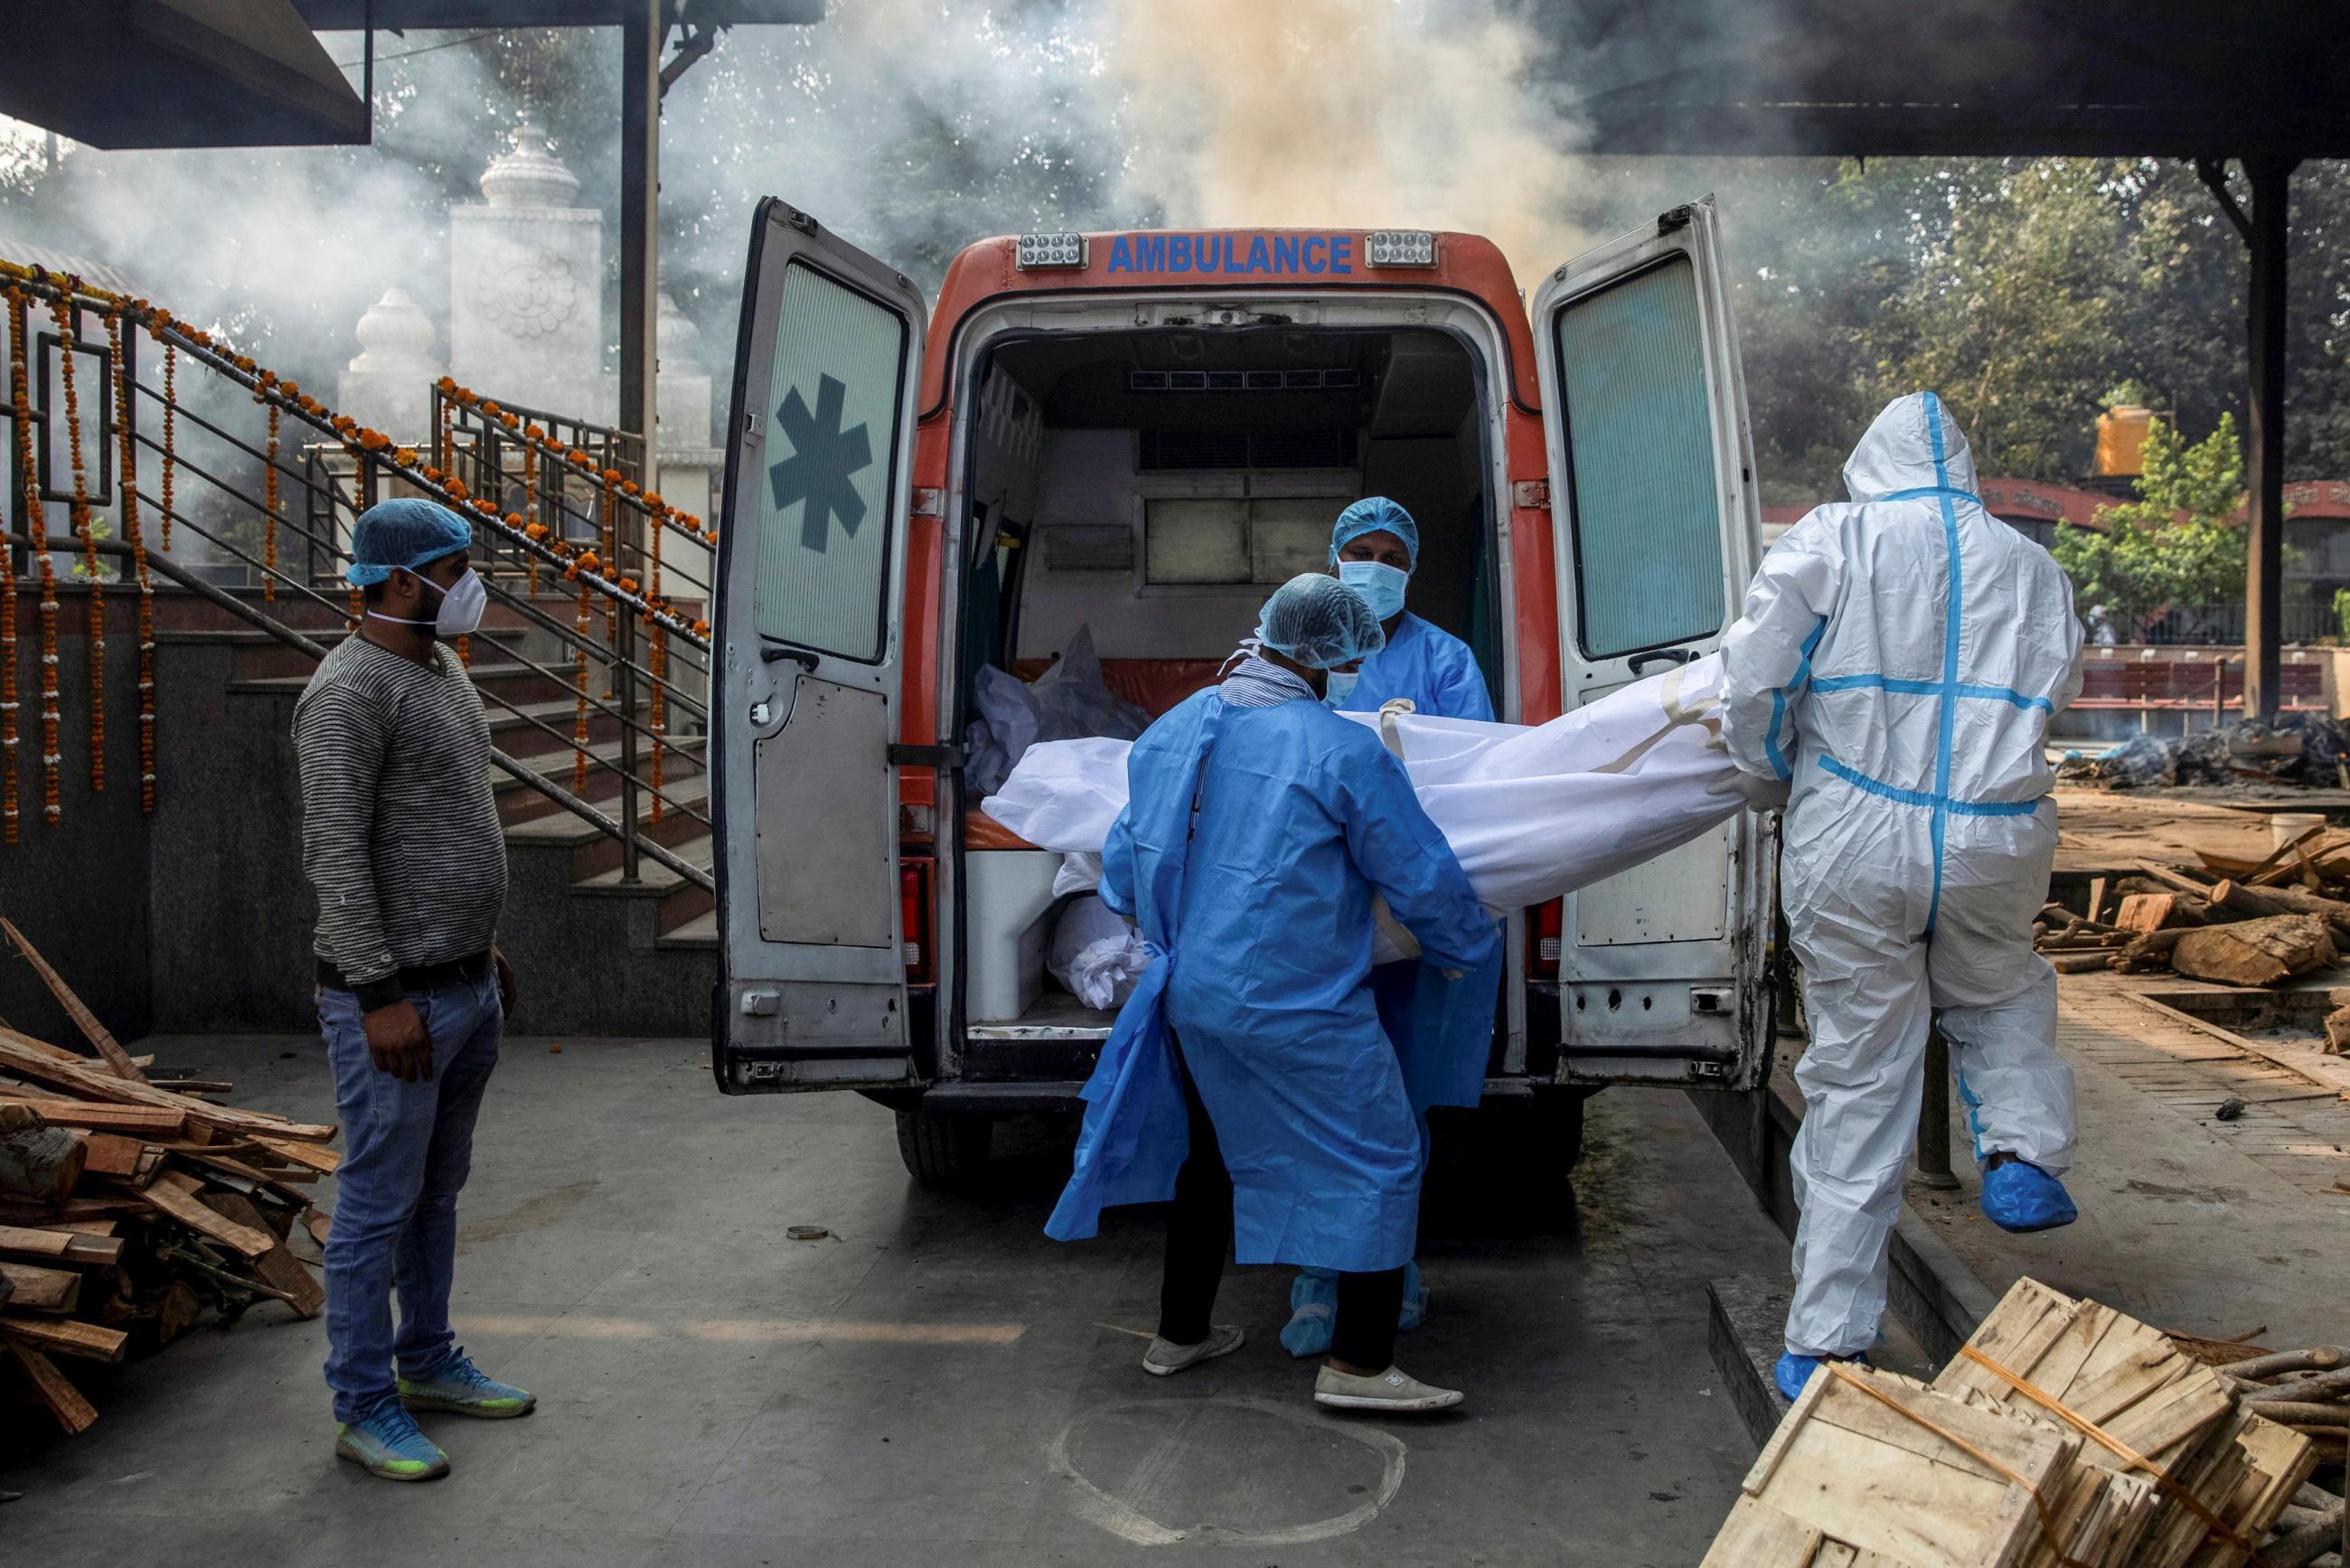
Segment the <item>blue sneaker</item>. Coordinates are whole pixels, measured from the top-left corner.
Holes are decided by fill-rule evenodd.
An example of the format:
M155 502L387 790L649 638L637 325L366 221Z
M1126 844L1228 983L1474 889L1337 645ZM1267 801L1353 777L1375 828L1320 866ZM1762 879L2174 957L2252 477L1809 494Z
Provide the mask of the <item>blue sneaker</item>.
M1980 1201L1982 1211L1992 1222L2010 1232L2029 1232L2065 1226L2077 1220L2077 1210L2061 1181L2034 1165L2012 1156L2002 1159L1996 1156L1985 1170Z
M397 1399L387 1399L366 1419L338 1426L335 1452L338 1458L353 1461L379 1478L399 1481L424 1481L445 1476L451 1471L446 1454L422 1434L412 1416Z
M459 1347L431 1376L421 1379L400 1378L397 1384L400 1399L408 1410L440 1411L485 1418L509 1418L527 1415L536 1406L535 1397L523 1390L494 1380L474 1365Z
M1862 1366L1869 1365L1866 1355L1835 1358L1786 1352L1774 1364L1773 1377L1777 1387L1783 1397L1792 1402L1799 1397L1812 1376L1826 1360L1834 1359L1848 1361Z

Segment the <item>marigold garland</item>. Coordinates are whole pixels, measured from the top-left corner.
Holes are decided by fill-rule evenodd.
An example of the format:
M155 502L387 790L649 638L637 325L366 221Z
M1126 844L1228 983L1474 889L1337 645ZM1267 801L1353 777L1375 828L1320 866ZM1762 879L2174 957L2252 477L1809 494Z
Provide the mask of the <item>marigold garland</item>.
M84 541L88 611L90 705L90 771L92 793L102 793L105 786L105 612L94 523L88 500L87 465L81 441L81 425L75 366L78 338L72 321L70 299L75 280L68 278L67 289L51 300L51 313L60 337L60 366L73 478L73 499L69 512L69 533Z
M587 786L589 734L588 686L588 639L591 624L591 586L583 580L580 584L575 628L579 639L575 650L574 677L576 692L574 793L584 793Z
M167 339L162 339L159 327L154 335L162 341L164 349L163 463L161 479L161 548L168 553L172 547L172 530L174 518L176 379L177 346Z
M140 770L140 785L142 815L153 815L156 798L155 633L152 585L144 547L142 524L138 505L135 435L129 414L133 389L121 335L123 312L119 310L107 316L110 363L113 370L119 444L119 479L125 541L131 548L137 590L138 681L138 714Z
M524 510L520 517L525 532L538 511L536 451L533 445L525 444L524 448ZM539 594L539 562L535 554L527 557L528 597L535 601ZM537 427L532 426L529 433L537 434Z
M20 826L19 787L16 771L19 708L14 547L0 541L0 843L16 843ZM29 429L26 379L23 369L22 320L16 321L12 344L11 411L13 423L21 432Z
M262 587L265 602L275 602L278 545L277 540L279 496L278 456L280 444L280 407L272 400L268 404L268 431L265 464L265 574Z
M651 732L650 774L653 792L650 818L656 826L662 821L663 803L660 789L662 782L666 707L665 686L667 630L656 622L650 628L648 662L650 676L650 719ZM657 518L651 531L649 596L656 602L660 598L662 565L660 520Z
M40 495L30 419L15 420L26 531L40 585L37 605L40 632L42 775L44 820L53 826L61 820L59 792L61 761L56 580L47 532L45 506ZM26 294L13 286L7 291L12 324L12 395L15 408L28 409L32 406L28 370L29 314Z

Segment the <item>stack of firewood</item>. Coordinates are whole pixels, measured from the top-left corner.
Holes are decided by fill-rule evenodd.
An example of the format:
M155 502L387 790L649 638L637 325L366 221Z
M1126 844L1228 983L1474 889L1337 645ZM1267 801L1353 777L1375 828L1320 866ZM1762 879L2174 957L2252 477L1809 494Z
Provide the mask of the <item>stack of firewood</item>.
M2305 1390L2331 1373L2308 1353L2270 1358L2273 1377L2314 1372L2288 1386L2243 1375L2265 1370L2261 1361L2215 1368L2192 1342L2172 1338L2095 1302L2073 1299L2029 1279L2019 1282L1930 1385L1849 1364L1831 1364L1814 1376L1757 1460L1705 1563L1724 1568L1812 1568L1825 1564L1933 1568L1998 1563L2036 1568L2227 1568L2257 1560L2273 1568L2309 1568L2339 1546L2342 1500L2311 1482L2327 1446L2338 1456L2338 1432L2319 1441L2280 1390Z
M55 1358L115 1363L171 1343L210 1310L229 1322L261 1302L278 1302L303 1318L321 1311L325 1293L304 1261L318 1258L328 1219L304 1189L339 1162L328 1144L337 1129L223 1104L229 1084L149 1076L152 1059L129 1054L4 918L0 929L38 972L97 1054L86 1056L0 1025L0 1361L70 1435L88 1428L98 1414Z
M2064 973L2108 969L2126 973L2165 971L2218 983L2262 988L2335 964L2350 945L2350 836L2330 847L2312 846L2329 831L2319 827L2255 862L2203 855L2202 876L2148 862L2138 875L2112 879L2110 908L2107 877L2093 878L2086 914L2052 903L2043 909L2033 928L2034 945Z

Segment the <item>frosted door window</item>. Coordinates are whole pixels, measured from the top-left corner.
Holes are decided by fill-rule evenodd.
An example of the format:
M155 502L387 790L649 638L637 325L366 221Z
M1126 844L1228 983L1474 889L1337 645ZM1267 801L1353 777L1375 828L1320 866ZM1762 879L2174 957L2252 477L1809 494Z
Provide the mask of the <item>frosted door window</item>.
M787 267L781 301L763 446L757 449L764 472L743 486L758 539L757 626L762 637L868 663L882 658L897 435L907 335L903 320L890 309L799 263Z
M1721 628L1724 610L1722 532L1695 269L1679 258L1581 297L1560 311L1555 326L1570 479L1579 645L1586 658L1602 659L1707 637Z

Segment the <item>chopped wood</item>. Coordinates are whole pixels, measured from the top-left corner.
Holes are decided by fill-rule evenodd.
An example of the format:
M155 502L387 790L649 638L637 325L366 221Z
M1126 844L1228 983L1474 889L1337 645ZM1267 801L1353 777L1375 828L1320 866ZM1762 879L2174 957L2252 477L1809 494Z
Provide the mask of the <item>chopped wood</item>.
M0 1190L43 1205L59 1205L73 1194L88 1158L85 1135L44 1125L26 1110L0 1116Z
M2108 950L2094 952L2060 952L2051 957L2050 961L2058 973L2079 973L2111 969L2116 954Z
M124 1242L120 1238L93 1236L65 1229L46 1229L0 1225L0 1257L34 1260L86 1265L112 1265L120 1262Z
M174 1279L157 1293L154 1303L154 1318L159 1345L168 1345L179 1338L196 1322L203 1306L194 1291L183 1281Z
M2089 884L2088 899L2085 919L2092 925L2101 919L2109 877L2100 875L2092 877Z
M325 1306L325 1290L300 1262L294 1258L282 1242L274 1242L271 1249L255 1260L255 1272L303 1318L315 1317ZM269 1233L266 1221L248 1199L234 1193L205 1193L201 1200L225 1219L259 1232Z
M120 1331L69 1319L49 1319L16 1314L13 1310L0 1311L0 1336L47 1352L113 1363L121 1361L129 1335Z
M331 1226L332 1211L313 1207L302 1215L302 1221L306 1229L322 1249L327 1245Z
M2340 1346L2315 1346L2272 1353L2224 1366L2220 1370L2238 1377L2257 1380L2303 1371L2331 1371L2350 1365L2350 1352Z
M0 916L0 932L4 932L36 973L57 1002L99 1053L110 1071L118 1077L141 1083L145 1076L130 1057L12 922Z
M82 1276L74 1271L0 1261L0 1278L5 1278L13 1287L8 1302L9 1310L70 1314L78 1304Z
M338 1168L342 1157L334 1150L317 1144L268 1137L256 1137L255 1141L283 1162L306 1166L320 1174L332 1174Z
M2336 950L2325 922L2312 915L2293 914L2189 930L2170 950L2171 967L2180 974L2214 982L2255 988L2266 987L2336 962Z
M2156 1330L2094 1302L2074 1300L2029 1279L2018 1282L1929 1387L1887 1374L1837 1367L1812 1380L1760 1456L1706 1562L1721 1567L1814 1568L1825 1563L1991 1564L2040 1568L2241 1568L2308 1480L2320 1449L2289 1426L2251 1414L2229 1378Z
M143 1135L159 1139L179 1136L185 1124L184 1114L167 1107L101 1105L47 1095L36 1099L22 1098L13 1094L0 1096L0 1106L16 1105L26 1106L46 1125L95 1131Z
M97 1421L98 1413L42 1351L13 1339L5 1342L8 1351L37 1397L49 1410L68 1436L77 1436Z
M2342 1054L2350 1050L2350 1003L2328 1012L2324 1022L2325 1049L2329 1054Z
M181 1110L190 1122L234 1132L261 1131L277 1137L320 1142L329 1141L337 1131L333 1127L295 1123L268 1113L213 1105L145 1084L113 1078L99 1071L32 1049L26 1037L0 1029L0 1065L28 1079L81 1096L118 1103L156 1106Z
M155 1210L250 1259L259 1259L277 1244L276 1239L265 1231L248 1227L228 1219L208 1206L185 1187L175 1184L172 1179L182 1173L167 1172L140 1195Z
M2119 929L2134 933L2152 932L2171 926L2200 926L2209 923L2209 903L2190 894L2174 891L2160 893L2132 893L2124 896L2114 922Z

